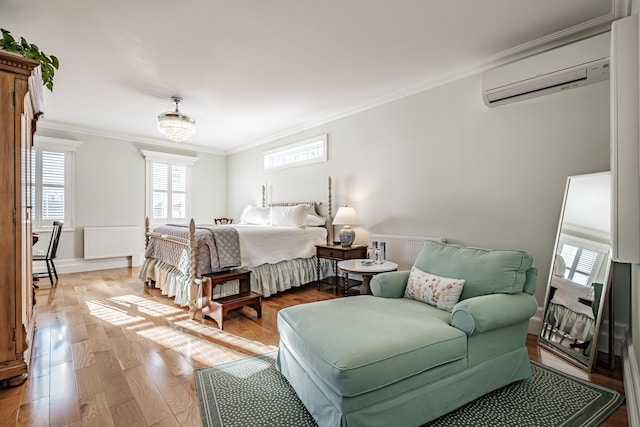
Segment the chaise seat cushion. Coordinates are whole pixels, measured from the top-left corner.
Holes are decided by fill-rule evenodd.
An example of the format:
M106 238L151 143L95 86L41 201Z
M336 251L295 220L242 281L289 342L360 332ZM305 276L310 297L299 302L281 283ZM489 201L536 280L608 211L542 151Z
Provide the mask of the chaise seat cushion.
M467 360L467 335L450 325L450 313L411 299L401 298L392 300L370 296L358 296L348 298L317 302L285 308L278 313L278 326L282 342L298 354L326 385L338 395L352 397L378 389L441 365L460 360ZM466 369L466 363L458 363L458 370Z

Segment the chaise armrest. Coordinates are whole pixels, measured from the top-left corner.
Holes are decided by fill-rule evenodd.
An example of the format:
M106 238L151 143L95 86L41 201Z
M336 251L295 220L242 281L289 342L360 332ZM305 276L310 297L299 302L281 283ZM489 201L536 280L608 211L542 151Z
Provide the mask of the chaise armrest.
M537 303L535 297L526 293L517 294L491 294L471 298L461 301L454 306L451 317L451 325L471 335L519 323L529 319L537 312Z
M410 271L395 271L393 272L382 273L373 277L370 282L370 288L373 295L377 297L394 298L402 298L408 281Z

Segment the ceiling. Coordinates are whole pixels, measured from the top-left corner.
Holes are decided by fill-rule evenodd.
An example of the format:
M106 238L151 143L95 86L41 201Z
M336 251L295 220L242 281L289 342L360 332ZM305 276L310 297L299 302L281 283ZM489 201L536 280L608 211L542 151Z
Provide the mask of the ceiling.
M561 36L602 28L616 17L627 15L627 0L345 0L185 0L180 2L164 0L114 0L99 2L75 0L0 0L0 27L35 44L48 55L56 55L60 61L53 92L45 91L45 117L40 126L47 128L81 130L88 133L170 145L157 130L157 114L172 109L171 95L183 97L180 110L196 118L197 135L181 145L221 153L230 153L299 131L490 67L526 50Z

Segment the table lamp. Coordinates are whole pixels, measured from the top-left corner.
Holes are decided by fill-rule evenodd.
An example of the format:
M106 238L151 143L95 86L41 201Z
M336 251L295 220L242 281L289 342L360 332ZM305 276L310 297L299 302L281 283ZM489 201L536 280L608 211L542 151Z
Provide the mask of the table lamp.
M339 207L333 222L333 225L343 225L343 228L340 230L339 235L341 246L346 247L350 247L355 239L355 231L351 227L351 225L358 225L359 221L354 208L346 206L344 207Z

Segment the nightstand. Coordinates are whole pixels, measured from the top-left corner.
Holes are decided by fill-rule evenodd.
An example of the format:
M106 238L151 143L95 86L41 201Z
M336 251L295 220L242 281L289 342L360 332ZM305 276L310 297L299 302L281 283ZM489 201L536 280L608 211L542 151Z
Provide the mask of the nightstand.
M316 281L318 290L320 290L320 285L323 284L334 286L334 290L343 287L346 295L349 287L360 285L362 281L350 279L347 285L338 275L337 262L345 260L366 258L367 247L363 245L353 245L349 247L344 247L340 245L316 245L317 269ZM333 260L333 266L334 276L321 279L320 268L320 258Z

